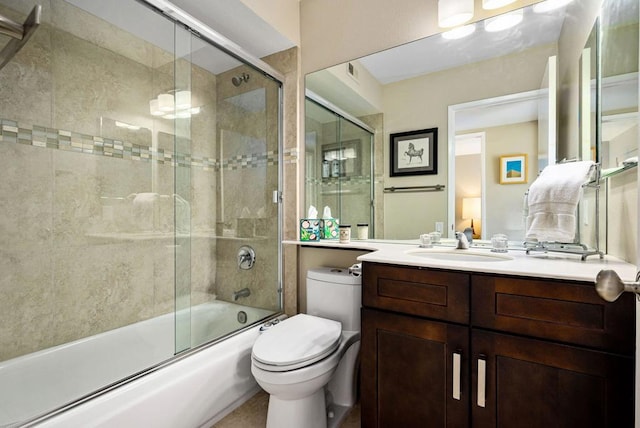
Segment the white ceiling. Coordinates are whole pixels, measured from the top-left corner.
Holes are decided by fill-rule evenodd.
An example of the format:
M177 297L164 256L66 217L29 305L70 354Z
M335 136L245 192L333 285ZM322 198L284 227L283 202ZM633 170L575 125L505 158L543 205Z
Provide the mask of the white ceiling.
M206 25L219 34L228 39L256 58L260 58L293 47L293 43L274 29L239 0L171 0L173 4ZM107 1L83 0L65 0L68 2L128 32L169 52L182 47L175 43L173 31L168 31L163 18L159 16L155 18L139 3L134 1L122 2L117 8ZM204 42L194 38L191 45L183 46L184 52L176 51L176 56L189 55L194 63L216 74L226 71L239 65L239 61Z
M175 5L195 17L215 31L233 42L255 57L259 58L294 47L294 43L277 31L255 13L240 0L169 0Z

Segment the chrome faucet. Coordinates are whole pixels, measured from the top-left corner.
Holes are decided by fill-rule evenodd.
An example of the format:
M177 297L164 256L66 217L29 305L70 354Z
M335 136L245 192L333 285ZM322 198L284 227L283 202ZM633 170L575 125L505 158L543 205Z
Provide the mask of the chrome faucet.
M455 232L456 239L458 240L456 249L469 249L470 244L465 233L461 232Z
M232 294L232 297L233 301L237 301L240 297L246 297L250 296L251 292L249 288L243 288L243 289L236 291L235 290Z

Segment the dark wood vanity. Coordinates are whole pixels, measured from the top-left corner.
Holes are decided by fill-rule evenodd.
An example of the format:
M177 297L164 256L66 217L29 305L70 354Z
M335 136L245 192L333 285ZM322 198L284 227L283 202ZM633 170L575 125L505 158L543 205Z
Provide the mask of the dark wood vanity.
M599 299L592 282L546 279L404 266L365 262L363 266L363 292L361 370L361 391L362 427L581 427L632 427L634 423L635 305L633 294L626 294L613 304Z

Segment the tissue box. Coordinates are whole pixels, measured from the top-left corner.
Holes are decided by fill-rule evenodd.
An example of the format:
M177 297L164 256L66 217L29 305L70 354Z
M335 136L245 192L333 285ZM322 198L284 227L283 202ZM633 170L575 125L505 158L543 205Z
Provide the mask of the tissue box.
M337 219L333 218L320 219L320 238L328 240L339 240L339 223Z
M318 241L320 238L320 221L317 219L300 219L300 241Z

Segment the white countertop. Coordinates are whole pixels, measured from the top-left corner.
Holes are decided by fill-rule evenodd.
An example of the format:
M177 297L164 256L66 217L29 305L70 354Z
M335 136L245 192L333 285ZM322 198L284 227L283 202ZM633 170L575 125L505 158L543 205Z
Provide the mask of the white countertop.
M594 281L598 271L605 269L612 269L625 281L635 281L636 266L608 255L601 259L597 256L590 256L584 261L577 255L551 252L526 254L525 250L513 249L502 255L509 257L505 260L495 260L492 256L502 256L484 248L472 248L468 250L456 250L450 246L436 246L432 249L420 249L417 242L408 241L388 243L374 240L353 240L347 244L342 244L337 241L283 241L283 243L323 248L366 250L370 252L357 258L359 261L434 268L475 272L585 281ZM452 254L451 259L443 259L416 252L416 250L426 253L461 253L461 260L455 260L456 254ZM466 255L478 260L471 260Z

